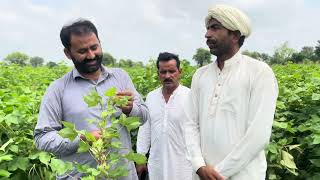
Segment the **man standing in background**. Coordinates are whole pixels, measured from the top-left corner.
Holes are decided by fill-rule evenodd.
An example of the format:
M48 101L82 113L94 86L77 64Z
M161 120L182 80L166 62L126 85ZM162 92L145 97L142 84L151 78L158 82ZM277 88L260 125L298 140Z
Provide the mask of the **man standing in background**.
M187 159L186 148L184 137L184 129L183 129L186 118L183 108L185 100L187 97L190 89L180 84L179 81L181 74L180 61L177 55L165 52L159 54L157 61L158 75L163 87L154 90L147 95L146 102L150 112L150 121L148 121L142 126L139 129L137 141L137 153L147 154L150 151L148 162L148 168L145 165L137 165L137 171L139 174L148 169L149 177L150 180L191 180L192 176L192 169L190 161Z

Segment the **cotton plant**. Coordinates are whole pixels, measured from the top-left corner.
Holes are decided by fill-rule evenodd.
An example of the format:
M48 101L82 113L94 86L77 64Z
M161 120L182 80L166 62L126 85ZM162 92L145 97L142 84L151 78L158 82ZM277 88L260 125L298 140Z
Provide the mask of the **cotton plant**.
M101 97L94 89L86 96L84 96L84 100L87 104L89 108L97 106L102 109L100 119L97 125L101 132L101 138L97 139L89 132L84 130L77 130L74 124L66 121L63 121L64 128L58 134L73 141L76 137L81 136L77 153L89 152L96 161L97 163L97 167L91 167L85 164L79 164L75 162L64 162L58 159L50 159L55 161L50 163L51 168L56 174L60 175L64 174L76 167L77 171L86 174L82 178L83 180L106 179L116 179L120 177L127 176L129 172L126 165L125 160L136 162L138 164L142 164L146 162L146 156L127 150L128 153L124 154L119 152L124 149L119 139L120 137L119 128L126 128L128 132L140 126L139 117L128 117L122 113L119 117L115 117L116 108L126 105L128 101L128 97L124 96L120 97L116 95L116 88L110 88L104 93L105 97ZM92 123L96 122L96 119L91 119L87 122ZM107 102L106 106L103 102Z

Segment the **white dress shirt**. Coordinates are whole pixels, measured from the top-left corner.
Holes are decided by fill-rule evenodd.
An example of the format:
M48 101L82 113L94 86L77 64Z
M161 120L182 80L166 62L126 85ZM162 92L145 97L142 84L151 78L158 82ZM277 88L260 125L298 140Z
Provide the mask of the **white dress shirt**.
M162 87L159 88L147 94L146 103L149 109L151 119L147 121L144 125L139 128L137 143L137 152L139 153L146 154L150 150L148 165L149 176L150 180L192 180L192 168L191 163L187 158L187 154L184 135L184 121L186 120L186 116L183 110L184 102L189 96L190 89L181 85L179 85L170 97L167 103L166 103L162 93Z
M218 69L217 62L214 62L197 70L193 77L189 101L185 109L188 116L186 124L186 141L189 154L190 153L193 168L196 172L201 166L210 165L214 168L227 179L234 180L264 180L267 166L264 150L269 141L275 110L278 93L278 89L277 82L271 68L267 64L244 55L239 52L226 61L222 70Z

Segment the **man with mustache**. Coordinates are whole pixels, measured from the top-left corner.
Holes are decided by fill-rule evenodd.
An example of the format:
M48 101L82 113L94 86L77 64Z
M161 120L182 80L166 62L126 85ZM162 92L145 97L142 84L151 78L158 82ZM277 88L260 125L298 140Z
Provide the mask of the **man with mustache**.
M239 49L251 32L250 24L248 18L244 13L237 9L226 5L216 5L209 9L208 14L205 20L207 30L205 36L210 52L217 57L216 61L206 66L199 68L194 75L192 81L190 97L186 107L188 118L186 125L186 142L188 151L191 155L191 159L193 170L199 175L193 179L210 180L218 180L222 179L239 180L264 180L265 178L267 165L264 150L270 138L278 93L277 81L271 68L265 63L241 54Z
M150 121L148 121L142 126L139 129L137 141L137 153L147 154L149 151L148 168L145 165L141 165L137 166L137 171L139 175L144 171L148 170L150 180L191 180L192 176L192 169L190 161L187 159L183 125L186 119L186 115L183 111L184 102L188 95L190 89L180 84L179 81L181 74L180 61L177 55L165 52L159 54L157 61L158 75L162 85L162 87L155 89L147 95L146 102L150 112Z
M34 133L36 147L40 150L46 151L56 155L65 161L75 162L95 167L97 163L89 153L76 153L78 148L80 139L84 140L84 137L78 137L73 141L61 137L57 132L63 128L61 121L68 121L74 124L78 130L85 130L91 133L98 140L101 136L101 132L97 126L97 122L89 124L88 119L100 120L101 111L99 107L88 107L82 98L94 89L102 97L106 90L112 87L116 87L118 96L129 96L129 100L127 105L119 108L117 115L123 113L129 116L139 116L142 124L149 118L148 110L142 99L136 90L130 78L126 72L117 68L107 68L101 65L102 59L102 50L97 30L93 23L87 20L79 20L69 25L64 26L59 34L64 48L64 53L69 59L73 61L75 67L61 78L53 82L47 89L41 104L38 121ZM120 140L125 151L131 150L131 142L130 135L125 127L119 129L121 135ZM129 175L119 179L124 180L138 180L134 164L135 163L131 162L126 165L129 170ZM74 170L62 176L58 176L57 179L80 179L82 174Z

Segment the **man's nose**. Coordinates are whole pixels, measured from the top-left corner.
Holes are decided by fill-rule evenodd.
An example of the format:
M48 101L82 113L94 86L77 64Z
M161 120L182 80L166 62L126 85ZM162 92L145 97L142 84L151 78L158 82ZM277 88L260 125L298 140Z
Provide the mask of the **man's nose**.
M171 75L171 73L167 71L165 74L165 78L169 78Z
M93 51L89 49L87 55L87 59L94 59L95 58L95 54L94 51Z
M205 38L207 38L207 39L211 37L212 36L210 30L207 30L205 34Z

